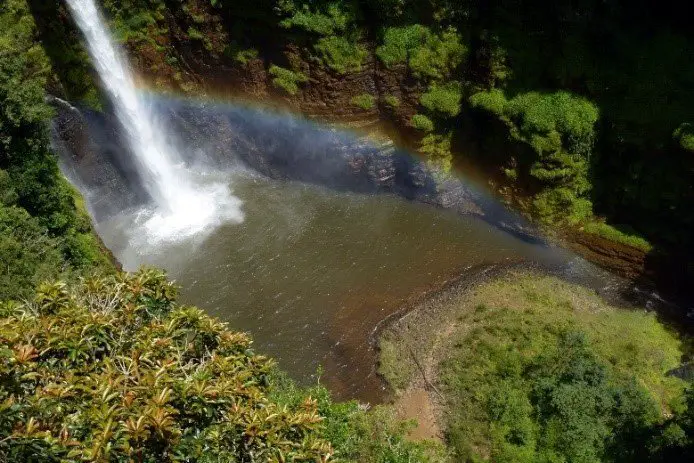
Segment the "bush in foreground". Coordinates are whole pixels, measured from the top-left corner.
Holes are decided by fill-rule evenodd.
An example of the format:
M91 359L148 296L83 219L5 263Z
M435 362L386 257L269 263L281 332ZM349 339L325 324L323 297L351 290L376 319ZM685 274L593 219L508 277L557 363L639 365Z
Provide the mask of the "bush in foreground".
M248 335L229 331L226 326L196 308L176 305L177 288L158 270L143 270L134 274L121 274L85 280L71 288L62 283L41 284L33 301L23 304L11 302L0 303L0 461L35 462L244 462L334 461L394 463L440 461L444 451L440 445L406 441L407 424L396 421L392 409L382 406L368 412L358 402L333 402L328 391L320 385L302 389L277 370L270 359L253 353Z
M272 361L250 351L250 340L246 334L232 332L196 308L174 305L177 290L160 272L150 270L87 281L72 290L61 283L41 285L33 302L23 305L4 303L0 328L0 461L135 461L139 462L182 461L326 461L334 453L330 444L316 434L321 422L316 401L306 396L297 406L280 406L267 398Z

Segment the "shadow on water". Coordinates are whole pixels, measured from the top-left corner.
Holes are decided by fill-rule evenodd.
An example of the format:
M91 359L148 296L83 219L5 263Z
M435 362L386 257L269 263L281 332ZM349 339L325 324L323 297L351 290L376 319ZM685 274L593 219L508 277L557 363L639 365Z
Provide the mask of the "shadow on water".
M54 124L54 144L62 156L63 169L85 195L101 236L127 270L145 264L163 267L183 286L183 302L196 304L254 337L258 350L278 358L280 366L304 382L323 364L328 385L341 398L354 397L374 403L384 399L383 383L375 373L376 355L372 336L377 328L423 295L477 270L525 263L553 271L563 277L607 293L617 294L627 283L546 242L530 226L487 195L459 179L442 177L392 143L377 143L344 131L322 127L291 116L242 107L159 99L151 100L173 132L167 135L180 147L188 168L203 181L225 181L241 201L245 221L221 225L200 241L182 241L165 246L149 243L138 223L138 208L147 203L140 179L119 139L118 128L108 115L62 107Z

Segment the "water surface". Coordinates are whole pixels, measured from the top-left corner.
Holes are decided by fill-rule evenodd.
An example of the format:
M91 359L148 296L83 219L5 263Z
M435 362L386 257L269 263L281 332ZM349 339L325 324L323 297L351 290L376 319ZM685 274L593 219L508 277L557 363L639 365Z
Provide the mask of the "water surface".
M243 201L244 223L221 226L202 242L184 241L173 247L133 247L128 238L134 217L126 214L98 226L106 243L129 270L147 264L166 268L182 287L182 301L198 305L227 322L235 329L250 332L255 340L256 350L277 358L281 366L300 381L309 381L320 363L325 370L325 379L337 396L376 401L381 397L381 383L375 372L375 356L372 332L381 321L424 292L475 266L529 260L556 266L569 258L559 250L523 241L479 219L404 200L395 196L340 193L305 184L272 180L250 174L236 174L231 184L234 194Z

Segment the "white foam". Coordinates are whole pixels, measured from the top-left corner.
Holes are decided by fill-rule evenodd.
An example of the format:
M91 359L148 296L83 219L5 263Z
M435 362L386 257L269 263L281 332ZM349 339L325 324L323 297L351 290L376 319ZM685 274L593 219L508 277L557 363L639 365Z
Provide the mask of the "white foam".
M196 184L193 173L184 167L174 135L136 90L133 78L122 54L112 41L101 17L100 13L93 0L67 0L70 9L87 42L89 53L112 102L117 116L124 129L130 149L135 157L137 168L145 188L153 200L153 204L143 208L142 216L146 218L141 229L131 231L135 240L145 239L151 242L174 242L198 234L205 234L226 221L242 222L241 201L231 195L226 183L214 183L203 186Z

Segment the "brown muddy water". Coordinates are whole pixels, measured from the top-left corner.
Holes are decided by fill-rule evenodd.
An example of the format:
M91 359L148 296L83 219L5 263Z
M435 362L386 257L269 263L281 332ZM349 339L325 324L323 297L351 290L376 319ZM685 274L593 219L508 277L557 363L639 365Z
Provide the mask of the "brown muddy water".
M162 267L181 285L183 302L197 305L230 324L233 329L252 333L256 351L275 357L282 368L302 383L315 381L314 375L320 364L325 372L323 380L338 397L377 402L384 398L383 385L377 375L373 333L379 323L425 292L474 267L529 261L552 267L569 266L573 257L560 249L528 243L472 216L465 216L388 195L341 193L299 183L277 181L249 174L236 174L231 185L234 195L243 201L244 221L221 226L201 242L182 242L170 247L134 245L129 237L136 218L123 215L97 226L105 242L127 269L132 270L144 264Z

